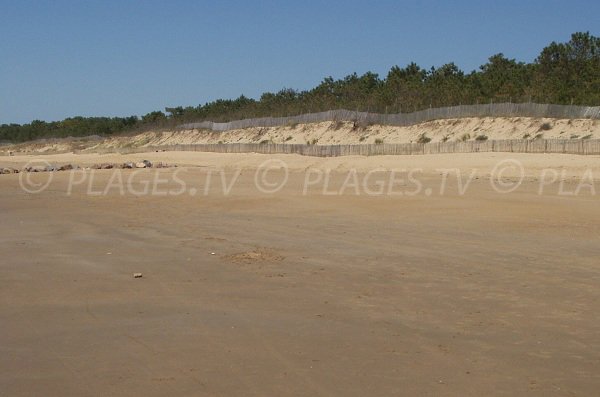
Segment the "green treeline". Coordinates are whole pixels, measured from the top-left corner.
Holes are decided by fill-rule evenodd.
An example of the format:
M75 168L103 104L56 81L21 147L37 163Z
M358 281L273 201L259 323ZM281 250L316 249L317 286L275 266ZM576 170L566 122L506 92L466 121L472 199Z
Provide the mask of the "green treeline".
M476 71L465 73L452 62L436 68L424 69L414 63L403 67L393 66L384 79L370 72L361 75L353 74L338 80L328 77L313 89L304 91L284 89L276 93L263 93L258 101L242 96L233 100L218 100L194 107L167 107L164 112L154 111L141 117L75 117L56 122L35 121L23 125L13 124L0 126L0 141L21 141L49 137L83 136L95 134L104 135L150 128L164 128L182 123L209 120L219 122L245 118L286 116L341 108L382 113L412 112L426 108L468 104L496 102L528 102L600 106L600 38L586 33L574 33L567 43L552 43L543 49L533 63L518 62L501 54L494 55Z

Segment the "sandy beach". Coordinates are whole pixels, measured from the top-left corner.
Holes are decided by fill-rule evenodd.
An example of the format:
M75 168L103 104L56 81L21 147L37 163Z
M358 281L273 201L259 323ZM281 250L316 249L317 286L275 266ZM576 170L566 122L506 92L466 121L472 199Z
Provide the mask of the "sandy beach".
M52 175L52 181L41 193L29 194L20 187L24 174L0 175L0 205L4 230L0 238L0 316L2 340L0 366L1 393L12 396L131 395L403 395L593 395L600 387L597 352L600 348L598 309L600 200L588 187L576 195L559 195L558 184L548 184L540 195L539 173L545 166L567 170L566 190L573 193L586 167L599 167L597 156L487 154L324 159L295 156L234 155L168 152L130 155L73 155L1 157L1 166L22 166L33 159L81 165L146 158L180 165L169 169L118 170L121 179L114 179L116 170L94 170L93 183L86 180L69 189L71 172L29 174L38 183ZM362 181L372 167L425 169L416 176L424 187L418 194L370 194L339 189L353 168ZM520 160L527 174L516 191L500 195L490 183L497 161ZM289 169L286 183L273 194L258 190L256 172L265 161L283 161ZM444 194L438 193L442 178L436 168L479 169L463 195L458 178L450 177ZM331 170L329 195L320 181L304 191L307 169ZM274 183L286 173L279 162L268 170L267 182ZM142 185L159 177L161 192L144 192ZM412 192L415 186L399 181L394 191ZM118 183L129 183L134 189L121 191ZM91 171L77 171L77 176L91 177ZM176 175L186 189L180 193Z
M563 154L486 153L435 154L429 155L382 156L348 156L327 158L285 154L268 155L253 153L236 154L191 152L178 151L176 152L156 152L125 154L112 153L108 154L98 154L94 153L78 154L69 153L57 154L0 156L0 167L10 167L20 169L29 164L38 165L44 164L59 165L70 164L86 167L96 164L108 163L119 164L126 162L138 162L146 159L156 163L160 162L183 167L201 167L231 169L255 169L274 160L279 162L292 171L302 171L310 169L346 171L352 169L362 172L367 172L377 169L422 169L425 174L440 175L440 169L456 168L465 171L474 171L479 176L490 175L496 166L503 161L514 161L520 163L525 176L538 176L546 169L554 169L568 177L580 177L587 170L595 171L594 178L600 177L600 156L587 156ZM508 168L505 176L514 176L520 173L520 169Z

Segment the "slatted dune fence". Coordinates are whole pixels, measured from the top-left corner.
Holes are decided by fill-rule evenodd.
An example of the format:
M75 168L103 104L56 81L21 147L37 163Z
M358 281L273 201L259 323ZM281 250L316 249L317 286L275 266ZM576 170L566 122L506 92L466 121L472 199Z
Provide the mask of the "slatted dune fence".
M275 144L243 143L215 144L190 144L186 145L150 146L134 148L106 149L93 149L100 153L116 152L124 153L138 153L158 151L181 151L227 153L295 154L319 157L394 155L413 155L457 153L497 152L520 153L557 153L587 155L600 155L600 139L547 139L525 140L520 139L516 140L505 140L436 142L423 144L417 143L387 144L331 145Z
M272 127L296 124L303 124L333 121L353 121L361 123L400 126L408 126L439 119L474 117L536 117L578 119L584 118L595 119L600 119L600 107L527 103L497 103L493 104L464 105L439 108L431 108L411 113L383 114L353 111L342 109L284 117L273 117L246 119L220 123L208 121L184 124L177 127L181 129L206 129L219 132L252 127Z

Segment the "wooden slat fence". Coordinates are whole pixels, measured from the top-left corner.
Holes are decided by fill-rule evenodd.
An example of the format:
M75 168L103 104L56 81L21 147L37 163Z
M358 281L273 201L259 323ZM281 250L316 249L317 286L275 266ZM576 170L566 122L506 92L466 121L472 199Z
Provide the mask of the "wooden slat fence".
M220 144L201 144L150 146L131 148L103 149L94 149L95 152L102 153L116 152L125 154L130 153L139 153L159 151L187 151L225 153L295 154L319 157L393 155L410 155L458 153L495 152L524 153L556 153L586 155L600 155L600 139L547 139L525 140L519 139L517 140L500 140L452 142L385 144L327 145L236 143Z
M346 121L373 124L397 126L409 126L432 120L454 118L477 117L536 117L576 119L600 119L600 107L527 103L491 103L489 104L465 105L437 108L431 108L411 113L383 114L353 111L342 109L284 117L273 117L246 119L220 123L209 121L205 121L180 125L179 129L206 129L219 132L252 127L272 127L299 124L334 121Z

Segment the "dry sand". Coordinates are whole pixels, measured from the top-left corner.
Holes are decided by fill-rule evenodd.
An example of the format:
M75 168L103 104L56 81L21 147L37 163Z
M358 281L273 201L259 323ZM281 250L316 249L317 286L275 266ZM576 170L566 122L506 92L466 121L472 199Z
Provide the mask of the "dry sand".
M258 143L265 141L276 143L303 144L308 142L322 145L329 144L347 144L374 143L377 139L387 143L401 143L416 142L423 133L434 142L445 140L453 141L460 140L467 134L471 141L481 134L491 139L534 139L539 136L548 139L560 138L565 139L600 138L600 124L599 120L581 119L517 118L486 118L470 118L437 120L407 127L399 127L374 125L363 128L353 128L353 124L348 122L342 123L329 122L290 126L239 129L225 132L213 132L204 130L150 131L131 136L121 136L104 139L72 139L52 140L9 146L0 149L0 154L9 150L20 152L69 152L75 150L100 150L152 146L203 143Z
M458 194L458 181L451 178L447 195L322 195L318 189L301 195L305 167L333 168L332 183L342 183L351 167L366 171L372 166L415 167L482 167L489 173L495 160L515 158L531 167L562 166L572 174L600 163L598 157L490 154L320 159L294 156L228 155L178 152L139 155L151 159L196 165L179 173L190 193L169 196L121 194L113 188L105 195L90 195L82 185L67 195L69 172L54 173L50 187L40 194L26 194L19 186L20 175L0 175L0 204L3 232L0 236L0 395L179 396L299 395L322 396L446 395L451 396L514 395L594 396L600 388L600 260L600 200L596 194L558 195L555 185L538 195L539 181L530 177L512 194L496 194L487 178L474 179L465 195ZM291 167L288 183L275 194L263 194L255 188L255 168L268 158L285 159ZM225 180L232 181L236 167L244 168L228 195L218 186L201 195L209 171L225 167ZM123 157L58 155L52 161L78 162L121 161ZM173 183L175 169L118 171L153 178L156 173ZM94 186L108 186L115 171L96 171ZM439 186L440 175L432 171L421 175L425 186ZM23 163L31 157L4 157L1 162ZM569 179L567 189L572 190L578 181ZM47 172L32 177L47 178Z
M339 171L355 170L361 172L367 172L378 169L421 169L423 174L440 175L440 170L457 168L466 173L473 173L478 176L489 176L497 165L513 161L522 165L523 175L530 177L539 177L547 169L557 170L560 177L582 177L586 170L591 170L593 179L600 178L600 156L587 156L563 154L486 153L470 153L396 156L346 156L329 158L282 154L270 155L254 153L234 154L191 152L175 151L177 152L157 152L126 154L97 154L93 153L83 154L64 153L60 154L0 156L0 167L22 168L28 164L38 165L48 163L52 165L71 164L86 167L96 164L107 163L121 164L130 161L137 162L147 159L154 163L161 162L178 166L226 169L255 169L261 166L285 166L291 171L303 171L311 169ZM509 166L505 172L505 176L519 176L522 169Z
M561 138L568 139L575 135L579 138L586 136L593 138L600 138L600 121L587 119L574 120L531 118L464 118L456 119L437 120L407 127L401 127L374 125L363 128L354 129L353 124L348 122L342 123L328 122L294 126L251 128L216 133L194 130L163 132L158 133L150 132L135 136L133 140L125 138L126 143L136 146L206 143L237 143L269 141L276 143L295 143L304 144L308 142L320 144L347 144L374 143L377 138L387 143L401 143L416 142L421 134L426 134L434 142L441 141L445 136L450 140L459 140L466 133L473 139L478 135L486 135L490 139L521 139L525 137L532 138L540 134L545 138ZM124 144L123 139L116 138L100 143L98 147L119 147ZM543 124L549 125L550 130L544 130Z

